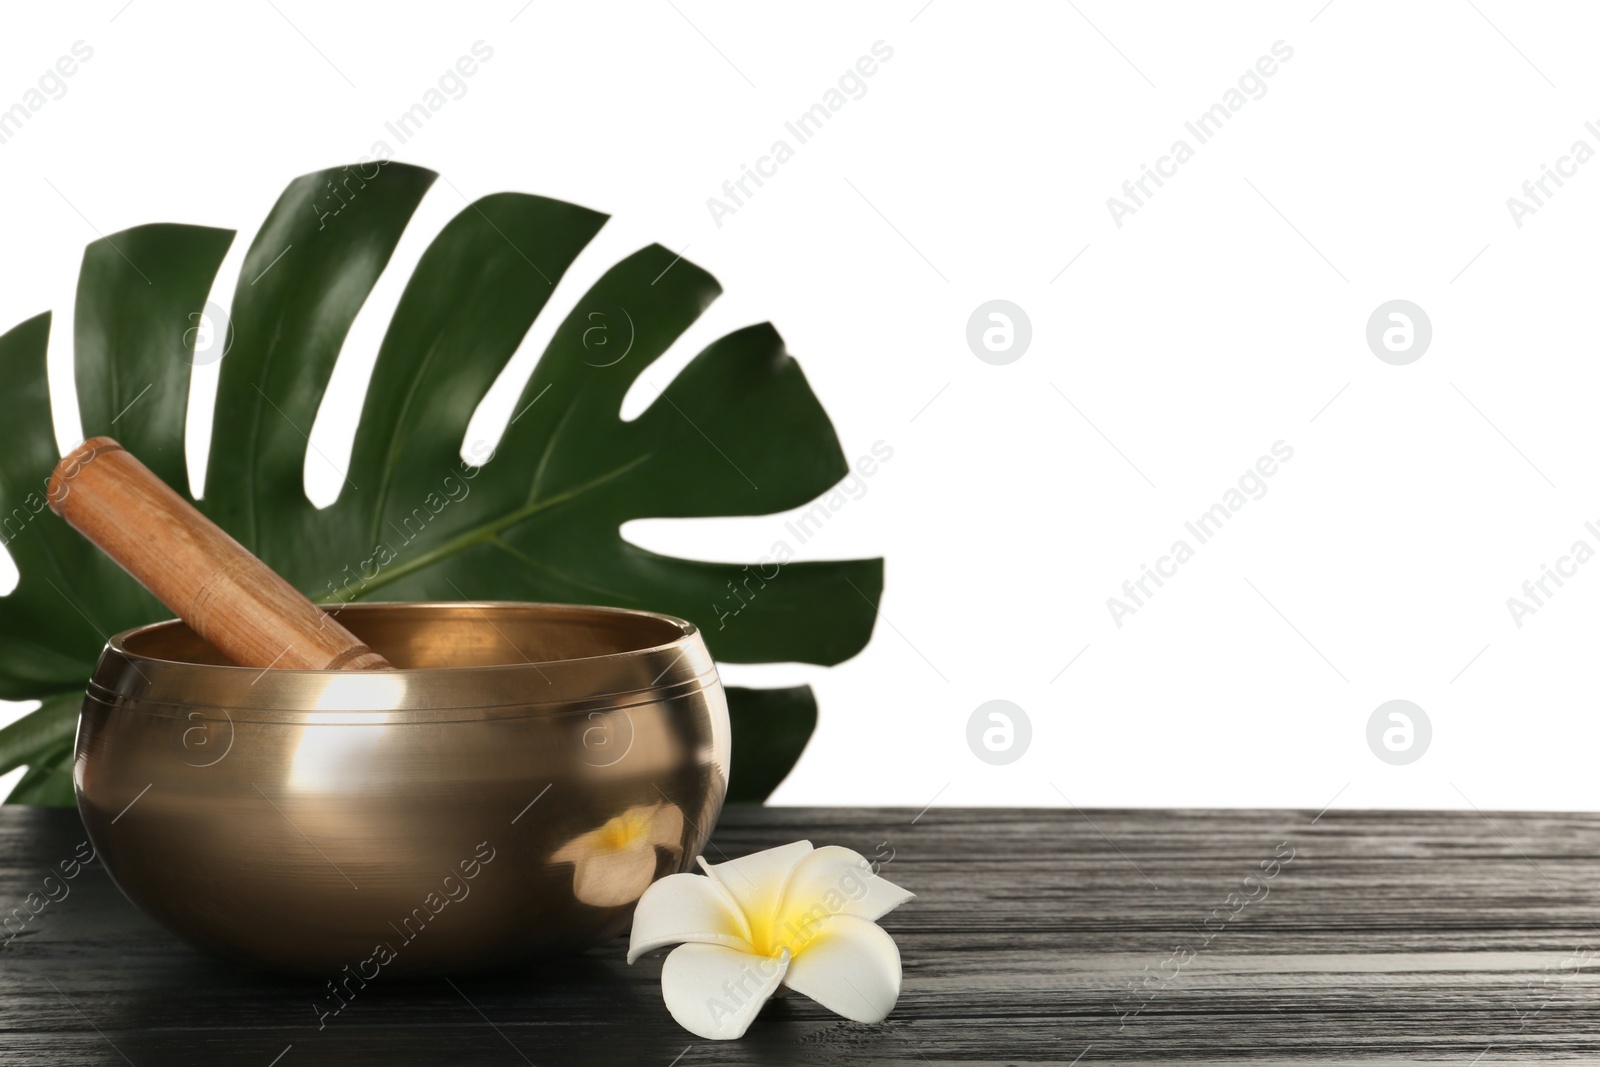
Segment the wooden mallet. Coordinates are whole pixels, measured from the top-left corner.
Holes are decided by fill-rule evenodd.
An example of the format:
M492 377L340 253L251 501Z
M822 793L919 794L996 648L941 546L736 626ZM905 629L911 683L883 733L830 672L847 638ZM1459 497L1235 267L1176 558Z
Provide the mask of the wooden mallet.
M199 635L242 667L299 669L386 669L391 665L200 512L112 438L92 437L64 456L49 478L48 499L52 509L134 577Z

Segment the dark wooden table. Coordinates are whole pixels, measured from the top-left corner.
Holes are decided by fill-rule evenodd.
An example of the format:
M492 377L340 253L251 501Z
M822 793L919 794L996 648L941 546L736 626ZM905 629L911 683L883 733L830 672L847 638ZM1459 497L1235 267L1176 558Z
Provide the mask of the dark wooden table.
M251 1065L564 1064L982 1064L1230 1061L1500 1064L1600 1057L1600 815L1229 811L871 810L734 808L725 814L710 855L735 855L804 837L889 859L882 873L921 896L882 920L902 948L905 990L889 1022L874 1027L841 1020L798 996L771 1003L742 1042L705 1043L675 1026L659 999L659 957L628 968L622 940L576 959L534 965L515 977L460 976L453 981L375 984L319 1033L313 984L251 974L193 952L141 916L92 865L0 951L0 1065ZM9 914L83 838L74 812L59 810L0 808L0 914Z

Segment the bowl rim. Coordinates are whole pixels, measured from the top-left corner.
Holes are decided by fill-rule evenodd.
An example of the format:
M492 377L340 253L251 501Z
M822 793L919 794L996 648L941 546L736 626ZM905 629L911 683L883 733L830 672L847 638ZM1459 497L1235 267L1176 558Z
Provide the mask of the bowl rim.
M567 613L605 614L654 619L676 627L680 634L669 642L594 656L474 666L412 668L389 668L384 674L490 671L508 668L517 669L561 663L583 663L642 656L677 647L687 638L700 633L695 624L679 617L647 610L551 602L464 600L460 601L368 601L343 604L327 613L336 617L345 612L360 614L378 610L469 609L481 612L511 608ZM180 618L170 618L126 629L110 636L104 646L135 662L216 671L260 673L263 669L235 664L212 664L163 658L131 651L126 646L127 640L157 630L186 625ZM318 676L348 674L343 670L267 667L277 674Z
M460 601L369 601L340 605L335 613L476 612L493 626L489 613L517 611L590 618L603 615L655 620L676 630L676 637L660 643L590 656L479 665L396 668L374 671L257 667L167 659L127 648L142 634L185 624L170 618L121 631L109 637L88 685L88 695L104 703L157 713L161 707L259 712L272 721L418 721L470 717L450 712L520 708L535 714L554 706L574 713L597 708L622 708L645 700L684 695L720 682L698 626L680 617L638 609L543 602L468 600ZM354 707L363 697L327 700L328 692L366 689L392 694L379 707Z

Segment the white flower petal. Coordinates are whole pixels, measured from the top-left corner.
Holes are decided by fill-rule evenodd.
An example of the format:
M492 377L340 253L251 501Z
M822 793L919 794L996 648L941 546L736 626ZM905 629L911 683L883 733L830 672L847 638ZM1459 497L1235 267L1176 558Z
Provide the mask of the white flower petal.
M671 875L650 885L638 902L634 916L628 958L630 965L642 954L664 946L689 942L701 942L748 950L750 934L748 924L726 892L712 878L685 873Z
M901 986L901 965L898 951L891 937L876 924L854 916L840 915L819 921L810 928L814 936L795 951L784 984L840 1015L858 1022L871 1023L882 1021L895 1006Z
M744 914L756 923L764 922L776 911L777 899L785 881L797 863L814 850L809 841L799 841L717 864L707 864L702 857L700 862L704 869L726 888Z
M649 823L648 840L653 844L665 846L681 855L684 820L681 810L676 805L664 804L658 816Z
M832 915L849 915L868 920L875 920L914 897L912 893L873 873L867 860L860 853L838 846L824 846L807 855L795 866L784 889L780 915L800 921Z
M674 1019L688 1031L712 1041L742 1037L760 1009L784 980L789 962L787 952L777 957L764 957L718 945L689 943L680 946L667 956L662 969L663 999Z
M583 903L602 908L620 906L636 901L651 883L658 866L655 846L646 843L640 843L622 849L597 851L592 856L576 859L573 883L573 895Z

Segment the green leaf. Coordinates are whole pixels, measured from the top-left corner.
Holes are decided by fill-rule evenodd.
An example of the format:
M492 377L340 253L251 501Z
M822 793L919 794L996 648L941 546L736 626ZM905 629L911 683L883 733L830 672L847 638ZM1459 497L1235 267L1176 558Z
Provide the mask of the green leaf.
M74 806L75 800L72 776L73 744L64 745L42 752L21 778L7 798L7 803L49 806Z
M658 394L636 420L620 419L623 396L721 292L709 273L654 244L610 267L557 326L495 451L464 439L469 419L605 216L570 203L519 193L497 193L464 206L425 250L388 325L364 399L345 483L335 504L317 509L302 492L310 429L321 407L358 402L326 391L346 336L435 175L412 165L376 163L307 175L289 184L249 247L231 305L202 510L298 587L326 604L358 599L499 599L595 603L662 611L694 620L721 661L840 663L869 640L882 587L882 560L747 564L667 558L628 543L619 530L630 519L770 514L811 502L849 472L831 423L771 324L748 326L709 344L673 381L646 379ZM65 802L56 762L66 722L107 634L170 614L45 507L45 481L57 459L44 366L51 318L43 314L0 336L0 392L10 403L0 442L0 532L22 575L16 591L0 600L0 698L47 700L42 708L0 733L0 758L30 765L23 796ZM185 496L184 425L196 324L233 236L230 231L163 223L117 233L87 247L75 312L76 373L84 433L114 435ZM735 797L761 799L787 774L812 731L817 710L808 690L732 690Z
M291 183L264 222L247 255L230 312L235 342L222 363L205 493L206 509L214 520L263 558L298 556L302 572L324 568L327 561L303 550L304 538L314 530L315 510L303 492L303 469L309 434L340 348L356 316L389 259L418 203L436 176L430 171L395 164L380 170L375 163L370 182L360 174L309 174Z
M809 686L780 689L756 689L729 687L727 693L733 741L728 802L762 801L779 785L810 739L816 725L817 707L813 692Z
M45 313L0 336L0 393L9 403L0 455L0 535L20 572L18 586L0 602L0 698L14 700L39 698L82 687L104 640L117 621L152 618L155 601L48 508L46 481L60 456L54 440L45 368L50 316Z
M81 692L73 691L45 698L40 708L0 730L0 774L6 773L26 763L38 754L73 742L84 697Z
M170 417L188 405L190 365L202 307L233 238L233 231L184 226L150 225L132 229L87 247L81 267L75 309L76 382L84 436L112 435L171 486L187 485L183 422Z

